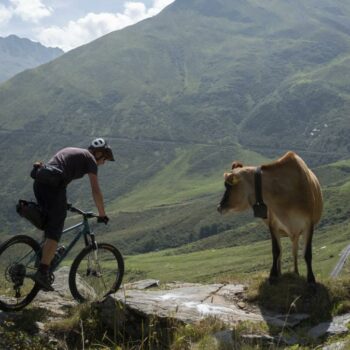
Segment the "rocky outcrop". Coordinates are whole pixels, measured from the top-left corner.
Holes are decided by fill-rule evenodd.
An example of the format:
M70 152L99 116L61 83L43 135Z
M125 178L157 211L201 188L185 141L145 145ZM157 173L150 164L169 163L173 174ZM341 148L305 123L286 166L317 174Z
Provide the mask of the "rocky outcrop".
M233 329L238 322L245 321L256 323L263 322L272 328L281 330L278 335L249 333L239 335L244 339L252 343L265 344L283 344L291 345L301 343L305 340L299 339L297 335L297 327L304 327L302 322L310 317L306 314L279 314L264 310L248 303L245 298L246 287L241 284L207 284L173 282L159 286L159 280L146 280L129 284L125 284L122 289L102 302L93 303L92 307L98 309L99 319L103 324L105 329L123 335L125 341L133 341L157 333L157 342L168 342L178 325L195 324L209 317L220 321L227 326L227 330L219 332L213 335L215 341L221 346L232 346L234 342ZM51 343L59 342L53 335L46 331L49 321L67 318L68 311L78 304L72 299L68 286L68 268L62 268L56 274L56 279L54 284L55 292L46 293L40 292L32 304L31 309L45 310L47 314L45 321L33 322L33 329L29 332L41 336ZM315 326L304 333L310 339L322 339L335 334L344 334L349 332L350 314L346 314ZM17 322L26 311L16 313L0 313L0 326L7 322ZM341 349L345 342L339 342L337 349ZM290 330L288 338L284 330L286 329Z
M122 329L131 339L140 333L147 334L152 331L161 332L175 324L181 324L196 323L208 317L212 317L226 323L229 331L219 333L214 336L218 342L228 345L233 341L231 328L240 321L259 322L264 322L270 326L281 328L281 333L276 337L266 334L242 334L245 339L262 343L276 343L290 345L305 342L296 335L291 336L283 334L283 329L295 330L303 321L308 319L309 315L301 313L281 314L267 311L247 303L244 298L245 286L240 284L214 284L206 285L190 283L168 283L159 288L148 289L148 287L157 287L159 282L154 279L127 285L112 297L110 297L98 306L101 312L101 317L109 328L116 329ZM349 333L347 325L350 321L350 313L322 323L309 330L307 337L314 339L323 338L329 335ZM162 334L167 338L170 334Z
M286 315L266 312L264 313L258 308L248 304L244 301L243 294L245 289L245 285L223 284L213 284L207 285L187 283L173 283L169 284L165 284L162 289L152 290L148 290L132 289L132 286L127 285L110 300L105 302L107 307L101 306L102 312L113 312L113 308L109 304L121 304L139 314L152 315L162 318L169 317L180 322L187 323L193 323L208 317L214 317L228 324L234 324L240 321L265 322L277 326L294 326L310 316L303 314L298 314ZM106 315L106 320L111 318Z

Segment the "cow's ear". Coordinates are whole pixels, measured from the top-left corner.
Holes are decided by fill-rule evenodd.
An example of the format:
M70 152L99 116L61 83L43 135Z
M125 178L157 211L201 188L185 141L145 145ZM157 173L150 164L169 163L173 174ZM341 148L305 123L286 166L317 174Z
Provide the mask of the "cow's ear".
M239 180L238 176L232 173L225 173L224 176L225 182L229 184L230 185L234 185L238 183L239 181Z
M243 166L244 165L240 162L236 161L232 163L232 169L238 168L242 168Z

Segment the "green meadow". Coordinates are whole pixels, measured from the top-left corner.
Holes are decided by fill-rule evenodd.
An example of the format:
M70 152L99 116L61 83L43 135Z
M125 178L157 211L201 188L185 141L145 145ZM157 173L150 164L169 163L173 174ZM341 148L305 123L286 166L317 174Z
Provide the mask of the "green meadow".
M265 240L241 246L206 250L183 254L179 253L177 248L164 251L131 256L126 256L126 281L144 278L150 278L159 279L162 283L174 281L199 282L215 282L235 280L249 280L252 274L263 274L267 276L272 263L271 244L270 240ZM316 230L314 235L313 256L313 267L317 279L324 279L328 277L338 260L339 256L350 236L350 224L338 226L329 231ZM291 244L289 238L282 238L282 272L292 272L293 262L291 252ZM299 263L300 273L305 275L305 263L300 248L299 257Z

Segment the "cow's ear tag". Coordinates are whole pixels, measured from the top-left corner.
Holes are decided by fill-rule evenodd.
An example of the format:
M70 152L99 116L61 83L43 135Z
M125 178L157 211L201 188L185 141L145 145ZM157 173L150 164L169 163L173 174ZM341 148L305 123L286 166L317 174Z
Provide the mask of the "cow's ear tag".
M238 177L236 176L232 176L232 178L230 182L232 185L236 185L239 181Z
M267 205L266 207L265 203L255 203L253 206L254 217L265 219L267 219Z

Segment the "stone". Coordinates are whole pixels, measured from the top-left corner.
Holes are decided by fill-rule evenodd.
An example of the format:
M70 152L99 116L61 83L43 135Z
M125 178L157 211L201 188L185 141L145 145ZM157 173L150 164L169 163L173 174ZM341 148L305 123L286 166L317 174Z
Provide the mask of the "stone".
M333 319L328 322L323 322L309 330L308 335L310 337L316 339L326 335L331 335L344 334L349 332L347 325L350 321L350 313L343 315L334 317Z
M45 331L45 324L41 322L37 321L34 324L37 330L37 332L42 333L46 332Z
M154 287L159 287L159 280L151 279L146 279L148 280L143 280L131 283L125 284L124 285L124 289L135 289L142 290Z
M266 322L272 325L274 325L280 327L287 327L285 326L292 327L292 328L296 326L302 322L310 317L309 315L304 313L294 314L276 314L269 312L264 312L264 317Z
M249 344L264 345L273 345L275 340L274 337L264 334L250 334L248 335L243 335L241 336L245 341L251 343Z
M233 332L232 334L233 330L231 329L227 330L225 330L218 332L216 332L213 336L216 340L219 349L234 349L235 343L233 337L232 338Z
M152 290L124 289L119 291L113 296L114 302L109 302L107 307L102 303L100 307L105 313L104 319L109 320L114 319L113 314L116 308L113 304L118 305L118 313L123 309L127 314L139 315L157 318L168 318L177 322L188 323L194 323L209 317L214 317L228 324L235 324L240 321L265 322L282 327L288 326L292 327L310 316L304 314L282 315L262 313L260 309L252 306L247 307L247 304L241 300L245 287L244 285L235 285L213 284L209 285L193 284L183 284L177 285L175 283L166 285L172 289Z
M244 298L245 286L240 284L215 284L203 285L196 283L184 283L174 282L163 285L161 289L156 287L160 284L158 280L145 280L127 284L120 290L112 296L107 297L105 301L91 305L101 311L100 318L106 327L119 334L125 334L128 339L139 339L141 334L152 334L156 332L158 337L164 338L165 343L171 338L171 332L179 325L194 324L208 317L212 317L225 323L229 329L212 335L212 339L218 344L218 348L226 349L233 348L232 330L239 321L258 322L265 322L283 329L286 327L293 328L309 317L309 314L278 314L261 309L247 302ZM68 309L78 304L72 297L68 285L69 267L64 267L55 272L54 292L39 292L32 305L49 311L49 320L58 320L66 317ZM350 314L334 317L331 321L321 323L310 330L308 336L315 339L330 335L348 333L349 331L347 326L350 321ZM247 334L242 336L246 341L256 344L275 343L288 345L301 344L295 334L289 337L283 335L273 338L266 334ZM6 313L0 312L0 324L6 322L15 322L20 313ZM50 335L45 333L45 324L36 321L35 327L37 334L48 340ZM339 342L325 346L322 350L335 350L346 349L349 344Z
M36 307L47 309L53 316L63 318L66 314L68 309L78 304L74 299L73 301L69 288L68 283L69 267L63 267L55 272L55 280L53 286L55 290L54 292L46 292L40 291L32 303Z
M238 302L237 305L240 309L245 309L246 305L246 303L242 302Z
M243 311L233 303L226 301L222 295L215 295L225 286L220 284L213 284L211 285L195 285L176 288L169 290L142 291L136 290L127 290L119 292L115 296L118 301L127 304L127 306L145 314L153 314L162 317L171 317L183 322L190 323L199 321L209 316L214 316L228 323L246 320L255 321L263 321L262 316L255 313L247 312Z
M338 342L322 347L322 350L344 350L349 349L350 345L350 343L346 343L345 341L340 341L342 342Z

